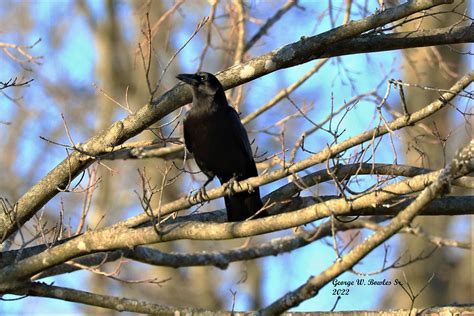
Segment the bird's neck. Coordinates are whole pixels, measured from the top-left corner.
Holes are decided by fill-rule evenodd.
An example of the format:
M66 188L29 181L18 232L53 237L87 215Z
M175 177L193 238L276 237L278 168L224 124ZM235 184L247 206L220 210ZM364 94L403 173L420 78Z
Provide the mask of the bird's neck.
M218 90L214 96L213 101L218 104L221 105L228 105L228 103L224 90Z
M194 93L193 98L193 107L202 108L214 108L216 109L223 106L228 106L228 102L226 97L224 91L218 90L215 95L210 95L200 94Z

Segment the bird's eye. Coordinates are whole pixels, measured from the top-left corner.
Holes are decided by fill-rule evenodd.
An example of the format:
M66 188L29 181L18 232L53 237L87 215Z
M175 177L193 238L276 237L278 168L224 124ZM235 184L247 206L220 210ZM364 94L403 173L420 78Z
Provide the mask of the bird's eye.
M206 76L205 75L201 75L199 76L200 80L204 81L205 79L206 81Z

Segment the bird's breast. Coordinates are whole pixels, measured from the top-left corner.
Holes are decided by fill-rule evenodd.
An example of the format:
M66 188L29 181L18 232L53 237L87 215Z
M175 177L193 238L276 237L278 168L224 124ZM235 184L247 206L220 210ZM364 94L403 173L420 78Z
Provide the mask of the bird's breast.
M222 179L229 179L235 174L241 174L245 173L248 165L249 159L254 159L248 157L241 144L241 140L236 137L235 122L232 122L233 117L222 111L190 111L184 123L185 133L189 139L186 141L192 144L192 151L196 161L201 169L209 170Z
M193 151L196 156L196 152L204 151L215 150L215 146L219 146L219 149L226 147L226 140L231 132L229 122L226 122L226 116L221 116L216 112L201 112L190 113L186 119L184 128L187 129L187 134L191 139L193 146Z

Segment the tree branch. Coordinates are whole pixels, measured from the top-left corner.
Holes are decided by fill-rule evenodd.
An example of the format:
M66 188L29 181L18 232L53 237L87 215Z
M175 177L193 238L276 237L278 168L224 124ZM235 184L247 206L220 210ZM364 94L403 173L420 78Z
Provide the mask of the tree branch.
M198 312L202 312L205 310L192 308L180 308L157 304L149 303L137 300L105 295L56 286L48 285L44 283L35 282L33 283L27 283L11 291L12 294L45 297L51 298L105 308L121 312L126 311L147 314L174 315L179 314L194 314Z
M389 34L378 34L362 35L358 37L346 40L336 43L328 48L320 57L328 57L348 55L363 53L367 53L421 47L466 43L470 43L474 42L474 23L467 26L459 26L442 28L427 30L420 30L405 32L401 32Z
M446 216L474 214L474 209L470 206L474 205L474 197L450 196L431 201L418 216ZM215 260L203 258L195 261L197 254L183 254L175 259L170 259L171 254L162 253L152 248L148 253L159 254L152 264L174 267L178 267L209 264L223 269L230 261L222 260L227 256L219 252L219 256L208 252L202 255L216 258ZM414 198L401 198L393 200L387 205L372 206L347 212L344 216L377 216L379 221L389 220L413 202ZM93 266L101 263L114 261L123 256L135 260L142 261L133 253L142 247L138 246L133 249L125 248L91 255L87 255L76 260L80 264ZM22 249L0 252L0 268L15 264L19 261L48 250L48 245L43 244ZM307 245L301 243L305 238L301 240L289 242L297 248L292 248L282 239L280 246L280 239L275 239L269 243L260 245L263 249L254 251L260 256L252 257L248 254L242 255L241 260L248 260L270 255L275 255ZM226 212L222 210L189 216L178 217L176 222L199 221L212 221L225 222ZM78 269L66 263L41 273L40 278L74 271ZM336 230L358 229L362 227L356 222L344 225L340 224L336 225ZM301 207L294 208L290 207L287 211L293 211L313 205L319 201L310 197L302 199L311 199L311 202L297 204ZM327 237L330 232L323 226L318 233L318 238ZM267 253L269 247L275 247L277 252ZM59 240L57 244L63 244L72 238ZM460 248L467 248L466 244L461 244ZM448 245L456 246L453 242ZM321 197L324 201L329 199Z

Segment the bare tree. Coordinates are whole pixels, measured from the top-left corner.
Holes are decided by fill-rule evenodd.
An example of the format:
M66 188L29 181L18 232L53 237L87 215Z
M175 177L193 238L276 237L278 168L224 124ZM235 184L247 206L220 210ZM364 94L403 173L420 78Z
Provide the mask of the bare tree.
M64 6L83 20L95 42L88 50L97 52L93 81L81 86L71 73L58 80L46 72L51 54L35 54L44 41L53 49L76 29L58 14L43 40L24 44L35 19L23 4L8 9L23 18L7 32L22 34L10 42L0 42L8 72L0 74L0 90L5 101L6 117L0 117L0 129L5 131L0 177L0 235L3 239L0 266L0 292L4 301L38 297L84 304L90 314L102 310L163 314L214 312L231 313L240 308L271 316L282 313L314 298L324 300L336 312L345 301L372 287L405 297L408 304L386 303L404 313L427 307L433 312L472 310L472 305L457 306L453 303L472 304L472 295L460 295L433 307L419 298L436 291L442 273L408 273L412 267L433 263L441 247L468 257L472 247L468 233L451 235L444 224L443 215L454 219L474 214L473 178L472 93L469 89L474 72L459 64L454 72L450 59L473 55L462 43L474 42L474 27L463 0L410 1L406 3L354 1L303 4L295 0L278 3L253 4L242 1L176 2L167 4L150 1L117 2L110 0L100 10L83 1ZM192 92L173 78L183 69L189 72L191 64L194 70L215 71L246 126L253 144L260 176L208 190L206 197L193 194L203 180L190 154L185 151L181 133L181 122ZM262 188L264 205L271 217L228 223L220 199L230 192L239 192ZM277 263L282 269L294 270L300 264L305 279L292 289L271 281L286 290L269 293L268 273ZM313 269L312 263L296 263L281 255L270 265L259 259L300 251L309 253L315 248L330 255L325 265ZM403 64L373 61L384 52L429 47L437 62L406 54ZM415 250L398 243L398 253L390 250L394 235L410 236L423 244ZM422 65L430 63L432 78L438 70L453 79L427 82ZM33 151L25 140L24 130L42 135ZM413 222L415 218L426 218L443 229L429 230ZM453 116L453 124L440 130L433 117ZM38 95L48 95L50 106L35 108ZM402 68L414 71L406 80L393 79ZM297 33L300 22L312 21L304 36ZM345 57L363 53L353 69ZM73 282L80 270L88 276L86 283ZM425 27L430 21L449 20L448 24ZM428 153L434 142L444 150L436 154ZM404 152L416 152L416 159L403 160ZM456 148L445 146L445 139L452 137ZM64 159L52 167L48 157ZM439 160L440 164L426 165L427 158ZM472 294L472 281L462 285ZM392 270L403 273L386 278ZM50 120L51 110L60 120ZM26 166L18 168L20 157ZM315 62L304 69L297 66ZM276 28L281 36L271 35Z

